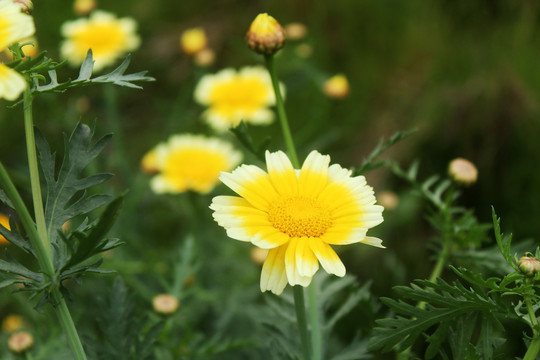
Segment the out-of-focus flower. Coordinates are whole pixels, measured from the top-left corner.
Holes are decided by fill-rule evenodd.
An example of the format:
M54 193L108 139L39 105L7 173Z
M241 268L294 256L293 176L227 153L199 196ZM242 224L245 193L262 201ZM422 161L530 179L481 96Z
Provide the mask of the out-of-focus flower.
M153 177L150 184L153 191L157 193L179 193L191 190L201 193L209 193L219 181L219 174L223 171L230 171L242 160L242 154L234 149L231 144L216 138L208 138L201 135L174 135L165 143L159 145L154 149L155 155L155 168L159 173Z
M535 274L540 272L540 261L536 258L532 256L524 256L519 259L518 263L518 267L521 273L528 276L534 276Z
M0 212L0 225L9 230L11 230L9 222L9 217L4 214L1 214ZM2 235L0 235L0 245L10 244L9 243L9 241Z
M0 0L0 51L4 51L10 45L22 39L29 37L34 34L35 30L34 22L32 17L26 14L21 11L21 4L17 4L10 0ZM27 83L24 77L16 71L0 62L0 98L4 98L11 101L17 99L27 86Z
M283 47L286 37L285 31L276 19L266 13L260 13L252 23L246 35L246 40L249 47L258 53L265 54L273 54Z
M345 75L341 74L337 74L328 79L323 85L323 91L326 96L333 98L343 98L347 96L349 92L350 88L349 87L349 83Z
M17 353L22 353L30 349L34 342L33 336L29 333L25 331L21 331L13 334L9 337L8 342L8 347L12 352Z
M188 55L192 56L198 53L206 48L207 44L207 38L206 33L204 29L200 27L194 28L185 30L180 37L180 45L182 50Z
M215 74L210 74L203 76L197 85L194 94L195 100L200 104L208 107L203 116L214 130L223 132L238 125L241 121L259 125L272 123L275 114L268 107L275 104L275 97L270 77L266 69L258 67L245 67L237 72L233 69L224 69Z
M153 308L156 312L164 315L168 315L172 314L177 311L178 307L179 307L179 303L178 299L174 296L170 294L159 294L154 297L152 301Z
M393 192L391 191L382 191L378 193L377 197L378 201L385 209L386 210L392 210L396 208L399 202L398 196Z
M75 14L80 15L86 15L93 11L96 8L97 4L96 0L75 0L73 4L73 10Z
M2 322L2 331L5 333L9 334L21 329L23 327L24 323L23 319L20 315L11 314L4 318Z
M141 168L142 171L148 174L154 174L159 172L158 164L157 163L157 153L156 149L153 149L145 154L142 159L140 164Z
M451 178L455 181L463 185L467 186L472 184L476 182L478 175L477 169L473 163L466 159L462 158L456 158L450 162L448 169L448 173Z
M93 71L97 71L113 63L127 52L135 50L140 44L140 39L136 33L137 24L133 18L116 18L113 14L102 11L95 11L87 18L83 18L67 22L63 24L61 29L62 35L66 38L61 45L61 53L63 57L67 59L70 64L78 66L82 63L86 56L88 49L92 49L93 55L95 62Z
M268 249L264 249L257 247L253 247L250 253L250 255L252 260L255 264L262 265L266 259L268 255L269 250Z
M376 200L372 189L363 176L351 177L351 171L336 164L329 166L330 158L315 151L309 154L300 170L295 170L287 156L282 151L266 154L267 172L253 165L241 165L231 173L221 173L220 180L240 196L218 196L214 198L210 207L214 211L213 216L219 225L225 228L229 237L242 241L247 241L269 252L262 269L260 285L261 291L269 290L279 295L287 284L308 286L320 263L327 272L339 276L345 276L345 267L331 245L345 245L359 242L383 248L381 239L366 236L368 229L381 223L383 207L375 204Z
M198 66L205 67L209 66L213 64L215 60L215 53L212 49L206 48L202 50L195 54L193 59L194 61Z
M288 40L298 40L302 39L306 36L307 32L307 28L304 24L297 22L293 22L295 23L290 23L285 26L285 30L286 34Z
M303 58L307 58L311 56L313 52L313 49L311 45L307 44L300 44L296 46L295 51L298 56Z

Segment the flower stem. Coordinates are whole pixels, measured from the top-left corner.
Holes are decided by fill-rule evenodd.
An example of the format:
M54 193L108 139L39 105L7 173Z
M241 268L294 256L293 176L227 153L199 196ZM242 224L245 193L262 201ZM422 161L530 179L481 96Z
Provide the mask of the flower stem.
M308 334L308 330L306 318L306 313L304 295L304 290L302 286L297 285L293 286L294 300L298 326L300 334L301 343L303 358L305 360L311 360L310 349L310 342Z
M317 299L317 279L318 278L314 277L311 284L308 288L309 314L311 329L312 358L312 360L322 360L322 335L320 325L320 311Z
M534 360L538 357L537 356L540 351L540 336L536 336L531 342L528 348L526 353L523 358L523 360Z
M292 135L290 129L279 85L279 82L276 75L273 55L265 55L265 59L266 65L270 75L275 95L276 101L276 106L284 138L290 158L292 163L295 168L299 168L299 163Z
M22 219L27 217L24 223L29 235L36 253L41 270L48 276L51 283L57 286L57 280L51 254L50 243L45 220L39 175L32 111L32 102L33 98L29 87L24 91L24 116L25 132L29 170L37 233L36 237L35 229L29 214L28 214L20 197L13 186L12 193L16 193L17 200L11 199L15 202L20 201L19 208L24 208L23 213L18 212ZM65 301L58 288L56 287L51 290L51 295L55 304L54 308L76 360L86 360L86 356Z
M537 356L540 351L540 336L539 325L532 302L530 296L526 295L524 297L524 301L527 308L529 317L531 322L531 326L533 331L533 339L530 344L524 357L523 360L535 360Z

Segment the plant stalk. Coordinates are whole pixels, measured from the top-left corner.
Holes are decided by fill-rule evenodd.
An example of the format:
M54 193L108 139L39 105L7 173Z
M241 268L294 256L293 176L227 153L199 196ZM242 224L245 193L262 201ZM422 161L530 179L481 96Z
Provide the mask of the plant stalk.
M314 277L311 284L308 289L309 314L311 330L312 360L321 360L323 351L322 350L322 334L320 324L320 311L316 293L318 288L316 283L317 279Z
M537 357L540 351L540 336L536 336L531 342L528 348L526 353L523 358L523 360L536 360Z
M304 290L302 286L296 284L293 288L295 308L300 336L303 358L303 360L311 360L310 343L306 318L306 313L304 295Z

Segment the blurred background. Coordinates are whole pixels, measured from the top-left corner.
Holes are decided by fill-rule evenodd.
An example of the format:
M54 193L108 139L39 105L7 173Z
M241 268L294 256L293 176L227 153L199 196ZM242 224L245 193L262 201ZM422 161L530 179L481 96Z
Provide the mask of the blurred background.
M219 187L209 196L182 194L173 196L153 195L148 186L149 176L140 171L141 157L154 146L176 133L213 133L199 117L204 109L193 100L193 89L202 75L226 68L262 64L262 58L245 47L244 36L252 20L259 12L268 12L284 25L298 21L308 28L305 37L289 41L276 59L279 77L287 89L286 107L301 158L314 149L331 155L332 161L347 167L358 166L380 140L398 131L417 129L415 133L383 154L406 168L415 160L420 160L420 180L435 174L446 175L448 163L457 156L469 159L478 167L479 175L477 183L462 190L461 205L473 208L479 221L490 223L492 204L501 218L504 232L513 232L516 240L536 239L540 229L540 149L539 145L540 23L538 3L531 0L443 0L427 2L418 0L250 1L227 0L173 1L98 1L97 8L137 20L142 44L133 54L128 72L148 71L157 81L143 84L144 90L95 86L54 94L44 94L35 101L35 123L59 153L63 153L61 132L69 134L77 122L96 123L97 134L116 133L111 144L95 165L97 170L116 174L104 190L114 194L130 189L115 234L127 243L108 267L117 269L135 289L140 282L154 289L144 274L167 273L167 264L187 234L200 231L198 280L214 289L221 276L226 280L217 293L239 292L253 283L253 297L257 297L259 268L249 261L249 247L229 239L212 223L208 206L212 196L225 190ZM358 277L361 284L373 278L372 291L376 297L391 294L391 287L428 276L433 264L428 244L434 233L424 215L427 206L410 192L411 187L382 167L365 175L377 193L390 191L397 196L397 206L386 209L384 222L371 233L385 240L386 251L359 245L345 248L341 253L348 271ZM50 0L33 4L38 46L55 60L60 60L61 24L77 18L69 1ZM9 110L5 101L0 112L0 156L22 188L25 183L25 148L21 106ZM179 48L179 38L184 29L203 27L216 60L211 65L199 66ZM330 99L322 90L323 83L338 72L346 75L351 87L347 97ZM284 148L277 122L267 127L249 127L256 144L271 134L270 151ZM77 70L66 65L59 73L66 79L77 77ZM262 164L254 157L246 154L246 163ZM243 261L226 264L227 257ZM99 278L87 283L106 281ZM235 273L236 284L230 284Z

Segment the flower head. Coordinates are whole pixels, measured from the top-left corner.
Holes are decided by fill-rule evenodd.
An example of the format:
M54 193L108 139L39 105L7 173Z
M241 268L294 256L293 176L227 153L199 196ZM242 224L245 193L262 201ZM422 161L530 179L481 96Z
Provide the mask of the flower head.
M12 333L22 328L24 324L24 321L22 317L18 315L12 314L7 316L6 316L2 322L2 328L3 332L8 333Z
M86 15L93 11L96 7L97 5L96 0L75 0L73 4L73 9L76 15Z
M214 63L216 55L214 51L212 49L206 48L195 54L193 59L194 61L198 66L205 67L212 65Z
M347 96L349 92L349 84L347 78L342 74L337 74L327 80L323 85L323 91L325 95L331 98L343 98Z
M21 331L13 334L9 337L8 342L8 347L12 352L17 353L22 353L26 351L31 348L34 342L33 336L29 333L25 331Z
M218 178L221 171L229 171L239 163L242 157L241 153L233 149L232 145L219 139L195 135L177 135L171 137L167 142L159 145L149 153L154 152L153 168L159 173L151 179L151 188L157 193L178 193L192 190L201 193L209 193L219 181Z
M266 154L267 172L253 165L242 165L231 173L222 173L220 180L240 196L218 196L214 198L210 207L214 212L213 216L219 225L225 228L228 236L234 239L250 242L269 251L262 269L260 285L262 291L269 290L279 295L287 284L308 286L320 263L327 272L339 276L345 275L345 267L331 245L345 245L359 242L383 248L381 239L366 236L367 230L381 223L383 207L375 204L376 200L372 188L367 185L364 176L352 177L350 171L336 164L329 166L330 158L315 151L310 153L300 170L295 170L288 158L282 151Z
M273 122L274 114L268 107L275 104L275 97L270 77L267 71L262 67L246 67L238 71L231 69L224 69L215 74L204 75L197 85L194 94L196 102L208 107L203 116L206 120L215 130L224 132L230 128L236 126L242 121L254 124L267 124Z
M156 312L164 315L168 315L173 314L177 310L179 306L179 302L177 298L170 294L159 294L154 297L152 301L153 308Z
M521 273L528 276L533 276L538 273L540 272L540 261L536 258L533 256L524 256L519 259L518 263L518 267Z
M0 213L0 225L1 225L8 230L11 230L9 222L9 218L5 215ZM8 244L10 242L2 235L0 235L0 245Z
M477 181L478 173L477 169L473 163L463 158L456 158L450 162L448 169L449 176L454 180L459 183L467 186L472 184Z
M35 30L34 22L32 17L22 12L22 6L10 0L0 0L0 51L2 51L12 44L18 41L34 34ZM4 98L11 101L17 99L26 87L27 83L23 76L16 71L0 62L0 98Z
M61 46L61 53L71 64L77 66L81 64L85 58L88 50L92 48L93 56L95 61L94 70L97 71L109 65L113 64L116 60L127 52L134 50L140 45L140 39L135 32L137 27L135 20L128 18L124 18L118 19L112 14L102 11L94 11L89 18L83 18L64 23L61 29L62 35L66 38Z
M287 37L287 39L294 40L299 40L303 39L306 35L308 31L307 27L303 24L298 22L293 22L295 23L290 23L285 26L285 30Z
M252 23L246 35L246 40L249 47L253 50L261 54L273 54L283 47L286 37L285 31L276 19L265 13L260 13Z
M185 30L182 34L180 38L180 45L182 49L186 54L190 55L194 55L205 49L207 45L207 39L206 34L203 28L198 27Z

